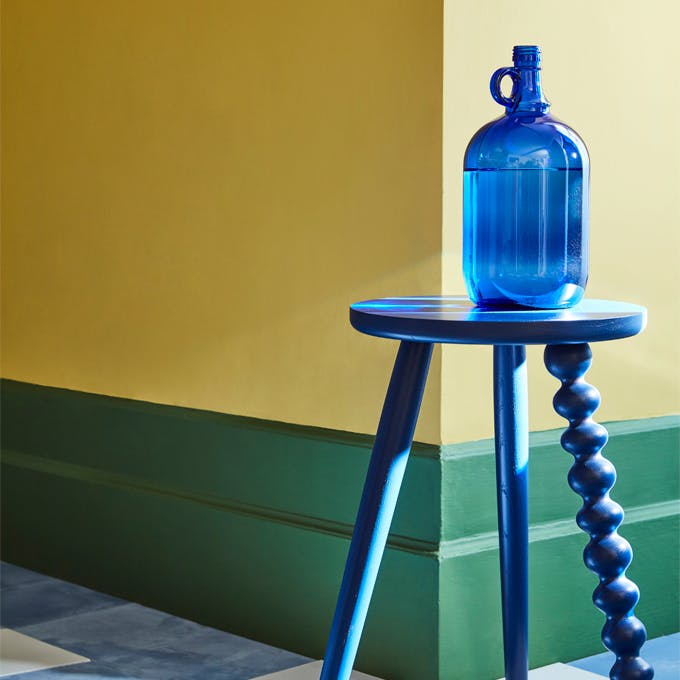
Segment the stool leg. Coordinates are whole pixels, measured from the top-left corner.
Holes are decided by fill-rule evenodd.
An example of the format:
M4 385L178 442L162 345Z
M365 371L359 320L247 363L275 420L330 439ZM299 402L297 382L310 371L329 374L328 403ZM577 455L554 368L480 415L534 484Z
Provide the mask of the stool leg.
M388 534L411 446L424 389L432 350L432 344L403 341L400 345L385 400L368 469L325 656L320 680L349 680Z
M607 430L590 418L600 404L600 395L596 388L588 384L583 377L591 365L592 353L587 343L568 345L548 345L545 351L545 363L548 371L563 383L553 399L554 410L570 422L561 439L562 447L574 456L575 461L569 472L568 480L571 487L584 501L576 520L579 527L590 535L590 540L584 551L584 561L587 567L598 576L600 583L593 593L593 602L607 617L602 633L602 641L617 657L610 671L611 680L652 680L654 673L652 667L638 655L646 639L646 630L641 621L634 616L634 610L639 598L639 589L624 573L632 559L632 550L628 542L616 532L623 519L623 509L609 497L609 492L616 480L614 465L599 453L608 440Z
M526 362L526 351L523 345L494 346L494 408L498 514L505 670L506 680L527 680L528 674L528 505L527 498L528 476L528 420Z

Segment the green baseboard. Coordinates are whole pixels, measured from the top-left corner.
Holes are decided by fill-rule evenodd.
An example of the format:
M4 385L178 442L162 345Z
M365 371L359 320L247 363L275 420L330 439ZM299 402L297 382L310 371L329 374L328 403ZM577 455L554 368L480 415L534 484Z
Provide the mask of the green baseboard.
M151 404L8 381L2 381L2 546L4 559L230 631L316 657L323 653L373 437ZM493 680L502 674L493 446L487 441L441 447L415 444L356 664L363 670L391 680ZM600 652L599 633L604 618L589 602L596 580L580 562L585 538L572 521L580 503L564 482L571 458L560 449L558 431L531 435L531 659L534 666ZM621 533L632 542L636 555L628 574L641 586L642 598L637 610L652 636L678 631L678 576L680 418L667 417L607 425L611 436L606 452L620 473L613 495L628 510Z

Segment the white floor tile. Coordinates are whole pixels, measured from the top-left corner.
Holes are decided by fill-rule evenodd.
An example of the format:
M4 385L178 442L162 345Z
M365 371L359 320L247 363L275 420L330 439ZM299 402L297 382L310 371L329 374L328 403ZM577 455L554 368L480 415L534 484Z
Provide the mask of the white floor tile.
M529 671L529 680L606 680L605 676L597 675L590 672L568 666L563 664L558 663Z
M42 670L62 666L89 661L89 659L35 639L7 628L0 630L0 677L5 677L25 672Z
M603 676L595 674L559 663L530 671L528 680L606 680ZM256 678L253 680L319 680L322 664L320 660L300 666ZM351 680L379 680L379 679L354 670L351 676Z
M316 661L303 665L252 679L255 680L319 680L319 676L322 668L322 661ZM381 679L354 670L351 675L351 680L379 680Z

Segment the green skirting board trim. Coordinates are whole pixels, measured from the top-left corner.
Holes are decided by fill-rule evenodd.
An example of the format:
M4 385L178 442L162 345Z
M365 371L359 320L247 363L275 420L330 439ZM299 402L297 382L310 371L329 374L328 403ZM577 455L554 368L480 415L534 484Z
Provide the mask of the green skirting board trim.
M316 657L323 654L373 437L133 401L5 380L2 384L2 558L217 627ZM502 677L502 663L493 443L485 441L443 446L415 444L357 660L359 669L390 680L487 679ZM599 633L604 619L589 600L597 581L580 560L587 538L573 522L581 501L564 481L572 458L559 447L559 430L531 434L530 477L531 660L534 667L600 652ZM637 610L652 636L678 631L678 563L680 527L680 417L668 417L607 424L611 437L604 454L616 464L620 477L611 495L627 509L621 533L632 542L636 555L628 573L641 587L642 598Z

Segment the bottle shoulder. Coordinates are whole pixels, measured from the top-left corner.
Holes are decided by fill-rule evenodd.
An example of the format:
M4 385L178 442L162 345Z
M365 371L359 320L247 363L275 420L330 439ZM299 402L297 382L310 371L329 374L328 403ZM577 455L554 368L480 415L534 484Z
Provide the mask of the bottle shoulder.
M589 159L587 149L581 137L570 127L552 115L547 113L539 115L506 114L488 123L478 130L468 144L464 158L465 169L529 168L589 169Z

